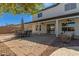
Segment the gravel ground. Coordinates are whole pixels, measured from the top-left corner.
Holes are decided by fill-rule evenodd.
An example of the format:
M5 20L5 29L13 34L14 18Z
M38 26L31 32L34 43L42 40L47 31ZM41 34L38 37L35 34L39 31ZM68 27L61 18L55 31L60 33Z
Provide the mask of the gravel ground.
M40 56L48 56L53 52L58 49L60 48L58 47L48 46L48 48L40 54L42 55Z
M5 43L0 43L0 56L13 56L17 55L13 52L11 51L13 50L9 50L11 49L4 44Z
M14 37L14 35L6 34L0 34L0 56L16 56L16 55L5 43L4 45L4 41L8 41L9 40L13 37Z

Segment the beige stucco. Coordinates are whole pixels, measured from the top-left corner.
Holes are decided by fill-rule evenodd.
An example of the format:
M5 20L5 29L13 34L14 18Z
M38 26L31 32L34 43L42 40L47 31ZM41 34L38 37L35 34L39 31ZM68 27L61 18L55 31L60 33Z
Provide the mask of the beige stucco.
M33 33L38 33L39 34L43 33L47 33L47 25L50 24L55 24L55 21L43 21L45 22L41 22L33 23L32 30L33 28ZM41 25L41 31L37 30L36 32L36 25L39 25L37 26ZM38 28L39 28L39 27L38 26Z
M79 35L79 19L75 19L76 24L75 29L75 35Z
M24 30L32 30L32 23L27 23L29 24L24 24ZM17 25L14 26L20 29L19 30L21 29L21 24Z
M24 24L25 31L26 30L32 30L32 23L28 23L30 24Z
M58 23L57 25L56 21L50 21L42 22L34 23L32 29L33 29L33 33L39 33L37 34L43 33L47 33L47 24L51 24L55 23L55 34L57 34L57 35L61 33L62 31L62 24L64 21L65 23L67 19L63 19L59 20L58 18ZM74 34L77 35L79 35L79 24L78 26L79 22L79 18L72 18L72 20L74 20L76 24L74 28L75 28ZM41 26L41 31L36 31L36 25L40 25L41 23L42 28ZM57 20L57 19L56 18L56 20ZM69 33L70 33L70 32L69 31Z

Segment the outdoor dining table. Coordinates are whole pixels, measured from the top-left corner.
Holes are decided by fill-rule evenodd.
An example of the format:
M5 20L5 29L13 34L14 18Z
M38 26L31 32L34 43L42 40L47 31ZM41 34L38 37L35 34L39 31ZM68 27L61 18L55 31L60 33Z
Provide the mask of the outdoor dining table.
M17 31L16 33L16 37L30 37L32 33L32 31L31 30L28 30L24 31Z

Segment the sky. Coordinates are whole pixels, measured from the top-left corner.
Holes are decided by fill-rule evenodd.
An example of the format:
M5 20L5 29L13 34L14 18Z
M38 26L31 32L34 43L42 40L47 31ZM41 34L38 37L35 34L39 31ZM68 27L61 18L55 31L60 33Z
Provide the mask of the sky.
M31 22L32 20L32 15L22 14L18 14L14 15L10 13L4 13L4 14L0 16L0 26L5 26L11 24L20 24L21 22L22 17L24 21L25 22ZM49 3L45 3L44 6L47 7L53 4Z
M10 13L5 13L1 16L0 17L0 26L5 26L11 24L20 24L23 17L24 22L28 22L32 21L32 16L31 15L23 14L18 14L14 15Z

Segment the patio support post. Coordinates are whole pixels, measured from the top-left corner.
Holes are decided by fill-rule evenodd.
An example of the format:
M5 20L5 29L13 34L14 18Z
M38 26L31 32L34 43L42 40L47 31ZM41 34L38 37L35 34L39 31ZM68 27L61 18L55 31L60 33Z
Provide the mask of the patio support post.
M40 29L39 31L40 27L40 23L38 21L38 32L40 35Z
M58 28L59 24L58 26L58 20L56 20L55 29L56 38L58 35Z

